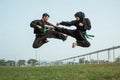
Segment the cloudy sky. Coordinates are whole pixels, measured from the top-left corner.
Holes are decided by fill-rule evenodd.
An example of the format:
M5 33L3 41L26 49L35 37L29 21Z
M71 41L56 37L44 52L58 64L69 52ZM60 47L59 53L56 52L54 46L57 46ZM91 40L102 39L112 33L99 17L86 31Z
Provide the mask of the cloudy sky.
M120 45L120 0L69 0L0 0L0 51L0 59L14 59L18 60L19 59L23 59L36 58L36 52L38 57L42 60L57 60L66 58L83 54L87 53L106 48L114 46ZM55 25L57 22L74 20L74 14L78 11L83 11L87 17L91 20L92 28L88 33L90 34L94 34L96 36L91 40L89 40L91 44L92 45L88 48L83 48L81 47L71 48L72 43L76 40L72 37L68 37L68 40L64 42L60 40L56 39L49 39L50 42L42 46L41 48L37 49L33 49L32 46L35 36L33 33L33 29L31 28L30 27L30 22L37 19L41 19L42 14L46 12L50 15L49 22ZM74 29L76 27L72 26L71 25L70 29ZM59 27L63 27L65 26L61 26ZM119 55L120 55L120 54L116 54Z

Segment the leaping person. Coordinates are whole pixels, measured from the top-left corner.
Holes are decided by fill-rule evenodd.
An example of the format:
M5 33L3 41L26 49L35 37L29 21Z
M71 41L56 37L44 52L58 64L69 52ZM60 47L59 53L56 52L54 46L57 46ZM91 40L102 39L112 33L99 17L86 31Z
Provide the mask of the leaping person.
M89 47L90 45L90 44L86 38L93 37L93 35L88 35L86 32L86 31L91 29L91 24L89 19L87 18L85 18L85 14L84 13L80 11L80 12L75 13L75 15L74 15L76 19L77 20L74 20L70 22L66 22L62 21L62 22L56 24L57 26L61 25L68 26L74 26L77 28L74 30L66 29L64 28L56 27L55 30L63 33L73 37L76 39L76 42L73 42L72 47L73 48L75 48L77 46L85 47Z
M51 23L47 22L49 17L50 17L49 14L45 13L42 15L42 19L38 20L36 20L32 21L30 25L34 30L34 34L36 34L36 37L33 43L33 48L38 48L42 46L43 44L48 42L47 38L53 38L60 39L64 41L66 40L67 36L66 36L59 32L52 30L53 29L54 29L53 25ZM50 25L51 26L46 26L46 25Z

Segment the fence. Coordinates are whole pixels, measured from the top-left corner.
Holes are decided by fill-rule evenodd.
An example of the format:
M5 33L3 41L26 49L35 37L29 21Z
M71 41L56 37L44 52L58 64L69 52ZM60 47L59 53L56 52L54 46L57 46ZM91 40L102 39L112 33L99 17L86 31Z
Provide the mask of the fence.
M120 48L120 46L115 46L108 48L100 50L99 50L85 54L72 57L71 57L64 59L58 60L51 63L51 65L56 65L71 64L88 64L86 63L90 64L95 63L97 64L109 62L115 62L116 56L118 56L116 57L120 56L120 54L117 54L115 51L115 50ZM112 50L112 54L111 52ZM116 52L119 52L120 53L119 51Z

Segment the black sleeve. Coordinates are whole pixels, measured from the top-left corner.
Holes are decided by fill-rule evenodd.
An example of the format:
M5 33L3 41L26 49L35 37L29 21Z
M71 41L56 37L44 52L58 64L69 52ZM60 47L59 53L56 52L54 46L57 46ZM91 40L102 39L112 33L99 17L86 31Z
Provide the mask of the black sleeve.
M54 25L48 22L46 22L46 25L54 26Z
M36 21L32 21L30 24L30 27L35 28L37 27L37 20L34 20Z
M75 25L75 21L67 22L62 21L60 24L60 25L69 26Z

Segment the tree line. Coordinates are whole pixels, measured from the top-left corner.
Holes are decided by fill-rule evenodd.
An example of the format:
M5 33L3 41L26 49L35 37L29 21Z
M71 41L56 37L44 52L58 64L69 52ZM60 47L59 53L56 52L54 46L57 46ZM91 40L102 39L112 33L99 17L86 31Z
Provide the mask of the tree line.
M35 66L36 65L38 61L35 59L29 59L28 61L24 60L20 60L16 61L14 60L10 60L0 59L0 66L23 66L28 65Z
M31 66L42 65L46 65L44 66L49 65L55 65L64 64L60 62L56 62L52 63L44 61L40 62L39 61L35 59L23 60L13 61L15 60L10 60L0 59L0 66ZM77 63L73 61L71 62L66 63L69 64L75 64L76 63L77 64L81 64L86 63L87 64L88 63L89 65L90 61L86 60L83 58L79 59L79 62ZM120 56L114 59L116 60L113 62L120 62ZM97 62L97 60L91 59L91 63L96 64ZM99 60L99 63L105 63L108 61L103 60Z

